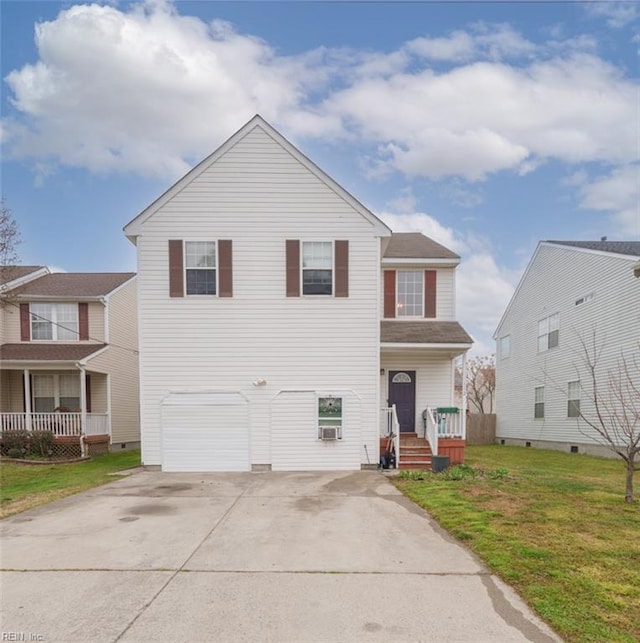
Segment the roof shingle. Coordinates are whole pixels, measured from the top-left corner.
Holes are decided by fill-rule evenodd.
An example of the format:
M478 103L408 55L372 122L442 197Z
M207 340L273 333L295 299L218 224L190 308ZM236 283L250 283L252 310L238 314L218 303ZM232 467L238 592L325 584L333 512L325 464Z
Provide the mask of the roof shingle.
M547 243L574 247L611 253L629 255L635 257L640 257L640 241L610 241L606 240L594 241L572 241L548 240Z
M45 275L28 283L11 292L17 295L26 296L77 297L97 297L105 295L135 276L135 273L56 273Z
M8 266L0 266L0 285L5 284L17 279L21 279L31 273L35 272L44 268L44 266L27 265L10 265Z
M384 258L408 258L431 259L459 259L460 257L452 251L419 232L412 232L408 233L393 233L384 254Z
M396 321L381 321L381 343L409 343L432 344L444 343L463 344L473 344L472 339L457 321L418 321L414 322Z
M16 361L77 361L83 359L105 347L105 344L28 344L5 344L0 346L0 360L5 361L15 360Z

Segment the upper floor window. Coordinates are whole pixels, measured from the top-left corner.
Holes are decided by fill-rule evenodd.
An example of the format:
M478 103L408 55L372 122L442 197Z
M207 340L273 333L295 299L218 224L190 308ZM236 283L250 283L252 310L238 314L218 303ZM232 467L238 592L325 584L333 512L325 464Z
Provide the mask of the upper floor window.
M32 303L30 306L31 340L79 340L78 304L72 303Z
M185 244L186 295L216 295L217 285L216 243L212 241L187 242Z
M556 313L539 321L538 334L538 352L542 352L555 347L559 346L559 313Z
M333 289L333 242L314 242L302 242L302 291L303 295L332 295Z
M510 357L510 335L507 335L499 339L499 355L500 359L504 359Z
M580 401L581 387L579 379L578 381L572 381L568 383L568 400L567 417L580 417Z
M424 285L424 271L397 271L397 302L396 304L398 317L423 317Z

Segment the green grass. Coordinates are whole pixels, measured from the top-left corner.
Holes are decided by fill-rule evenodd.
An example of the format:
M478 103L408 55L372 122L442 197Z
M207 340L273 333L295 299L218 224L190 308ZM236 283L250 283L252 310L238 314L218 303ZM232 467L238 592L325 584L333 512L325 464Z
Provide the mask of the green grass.
M515 588L534 610L568 641L588 642L607 641L631 642L640 640L640 503L624 504L624 467L621 461L526 448L492 445L466 448L466 464L474 469L474 475L448 477L427 472L423 480L394 478L397 487L426 510L444 527L479 555L493 571Z
M69 464L29 465L4 462L0 465L0 517L5 517L114 480L110 473L139 466L140 462L140 451L125 451L98 456L88 461Z

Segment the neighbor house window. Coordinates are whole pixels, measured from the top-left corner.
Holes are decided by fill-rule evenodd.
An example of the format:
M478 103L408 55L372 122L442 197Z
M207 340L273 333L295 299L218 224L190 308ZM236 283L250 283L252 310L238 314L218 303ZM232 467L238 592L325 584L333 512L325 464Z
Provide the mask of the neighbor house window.
M557 313L539 321L538 336L538 351L542 352L558 346L559 342L559 314Z
M333 289L333 242L314 242L302 242L302 291L303 295L332 295Z
M397 271L397 317L423 317L424 283L424 271Z
M501 338L499 342L499 354L501 359L509 358L510 354L510 334Z
M186 242L185 247L186 295L216 295L217 285L216 243L212 241Z
M33 375L33 407L35 412L51 412L58 408L70 411L77 411L80 407L80 388L79 375L75 374L56 374L52 375Z
M540 386L535 388L534 418L539 419L544 417L544 386Z
M31 319L31 340L78 340L78 304L56 303L31 303L30 307Z
M319 439L342 439L342 434L343 417L342 410L342 398L333 396L318 397L318 435Z
M568 383L568 400L567 413L568 417L580 417L580 397L581 391L580 380L574 381Z

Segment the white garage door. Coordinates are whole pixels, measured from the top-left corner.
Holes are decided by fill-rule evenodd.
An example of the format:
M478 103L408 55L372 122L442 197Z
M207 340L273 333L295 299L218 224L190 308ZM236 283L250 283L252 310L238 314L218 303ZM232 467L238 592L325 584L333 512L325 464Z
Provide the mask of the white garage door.
M248 402L240 393L172 393L162 401L162 469L167 472L194 471L198 472L213 471L250 471Z

